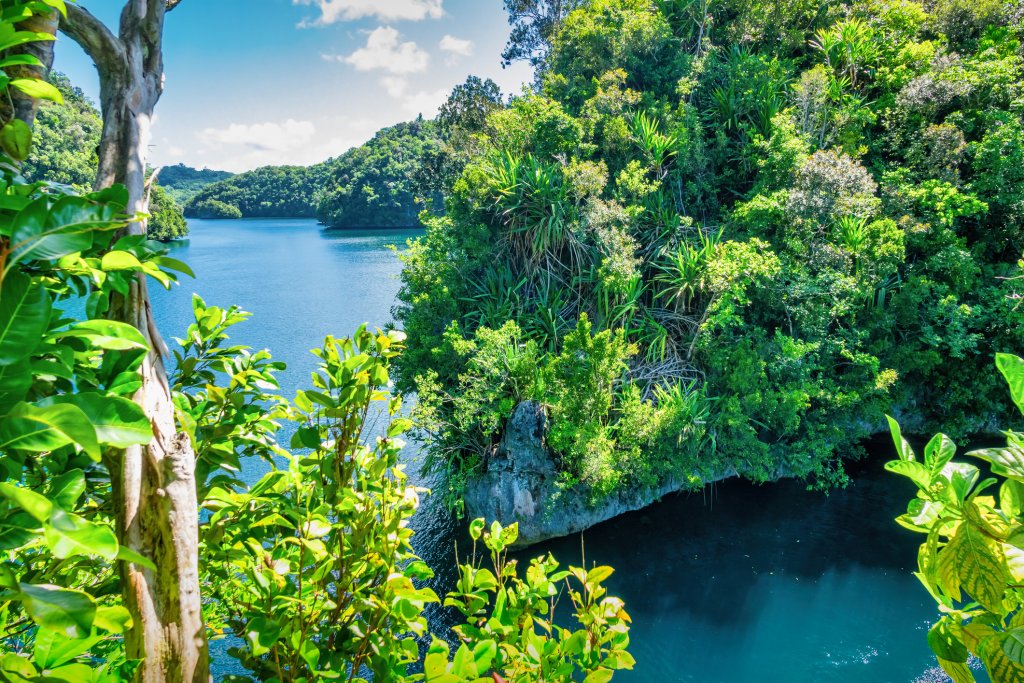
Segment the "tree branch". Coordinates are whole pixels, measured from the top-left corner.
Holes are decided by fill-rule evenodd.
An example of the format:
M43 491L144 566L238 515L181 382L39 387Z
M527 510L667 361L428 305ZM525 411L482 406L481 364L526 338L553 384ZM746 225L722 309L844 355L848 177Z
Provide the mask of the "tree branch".
M60 30L82 47L94 62L101 75L122 71L127 68L127 58L124 46L105 24L80 5L69 3L67 7L67 17L60 20Z

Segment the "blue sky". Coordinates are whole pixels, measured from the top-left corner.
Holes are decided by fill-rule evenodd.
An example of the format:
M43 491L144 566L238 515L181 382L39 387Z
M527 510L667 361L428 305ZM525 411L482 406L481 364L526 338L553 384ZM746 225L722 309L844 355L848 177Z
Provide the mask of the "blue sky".
M240 171L267 164L307 164L325 160L367 140L379 128L422 115L432 117L451 89L471 74L495 79L506 93L518 92L531 75L525 64L502 69L499 58L510 29L500 0L184 0L167 18L165 33L166 90L158 107L151 163L161 165L182 162L195 166ZM70 39L60 36L54 64L97 101L98 81L92 63ZM85 7L114 27L123 0L79 0Z

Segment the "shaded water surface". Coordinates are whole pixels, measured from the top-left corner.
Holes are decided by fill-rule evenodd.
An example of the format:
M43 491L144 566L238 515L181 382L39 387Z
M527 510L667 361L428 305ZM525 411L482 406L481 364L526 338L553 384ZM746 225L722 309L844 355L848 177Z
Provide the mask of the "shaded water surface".
M624 598L633 620L631 653L637 658L636 670L615 679L630 682L899 682L944 680L933 667L924 636L936 610L912 574L919 539L891 522L914 492L901 480L881 471L890 446L879 440L872 460L855 466L850 488L827 496L806 491L797 481L761 487L738 481L723 482L701 493L672 495L649 508L599 525L582 535L587 564L611 564L617 571L608 583L611 592ZM253 321L236 329L232 341L270 350L290 367L280 378L286 397L305 384L317 361L307 352L329 334L348 336L362 321L378 327L390 322L401 264L388 245L404 243L415 231L325 231L311 220L191 221L191 240L176 246L174 255L190 263L198 277L169 292L154 292L154 304L161 330L168 337L181 336L191 319L191 292L198 292L211 306L237 304L254 314ZM438 571L435 589L442 593L454 578L454 543L468 547L459 525L428 497L414 521L416 551ZM565 564L581 562L580 535L539 545L518 555L522 560L551 551ZM435 629L445 631L447 617L435 609L430 616ZM217 647L218 674L225 674L230 660ZM413 472L419 457L413 446L406 454Z

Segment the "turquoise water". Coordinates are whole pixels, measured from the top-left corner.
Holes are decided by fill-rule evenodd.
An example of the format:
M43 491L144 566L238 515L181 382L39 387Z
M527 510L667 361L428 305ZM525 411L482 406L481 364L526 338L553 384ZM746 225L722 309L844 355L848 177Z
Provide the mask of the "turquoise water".
M856 467L851 488L828 496L808 492L796 481L760 487L737 481L723 482L701 493L673 495L649 508L599 525L582 535L587 564L610 564L618 569L607 585L624 600L633 619L631 651L638 662L635 671L615 678L628 683L687 681L719 683L918 682L946 680L935 668L924 638L935 608L912 574L919 538L892 523L914 491L880 469L890 446L881 440L872 448L879 456ZM270 350L290 367L281 377L285 396L306 383L316 361L308 352L328 334L347 335L362 321L381 326L390 321L401 263L387 245L400 244L415 233L391 231L325 231L311 220L191 221L191 240L176 246L174 256L190 263L198 277L169 292L154 291L154 307L161 330L168 339L183 332L191 318L191 293L197 292L213 305L237 304L254 314L253 321L238 328L233 341ZM428 498L414 521L417 550L438 572L434 588L442 593L454 576L454 540L466 547L458 524ZM528 549L522 558L551 551L565 563L580 563L581 539L577 535ZM434 629L445 630L448 616L437 610L430 614ZM413 470L419 458L412 446L406 455Z

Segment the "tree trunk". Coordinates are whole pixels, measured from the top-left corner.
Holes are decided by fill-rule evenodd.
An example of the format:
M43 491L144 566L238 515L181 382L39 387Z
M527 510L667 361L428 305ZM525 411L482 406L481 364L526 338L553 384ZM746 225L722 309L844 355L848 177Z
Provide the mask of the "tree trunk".
M144 660L135 680L153 683L168 681L204 682L210 680L206 630L202 619L198 564L198 507L195 477L195 455L187 435L177 433L173 404L162 358L166 349L154 323L144 276L139 275L126 296L112 298L108 317L131 324L141 331L152 348L141 369L143 385L134 398L150 418L156 436L149 446L128 448L109 463L117 501L119 534L122 544L154 562L157 571L122 562L123 596L135 623L126 638L127 658ZM163 21L168 5L164 0L128 0L122 12L119 34L116 38L110 30L80 6L70 5L61 30L81 45L94 61L100 76L103 123L96 187L103 188L119 182L128 188L130 212L144 213L148 207L145 172L153 113L163 89L162 39ZM145 233L145 220L128 227L128 234Z

